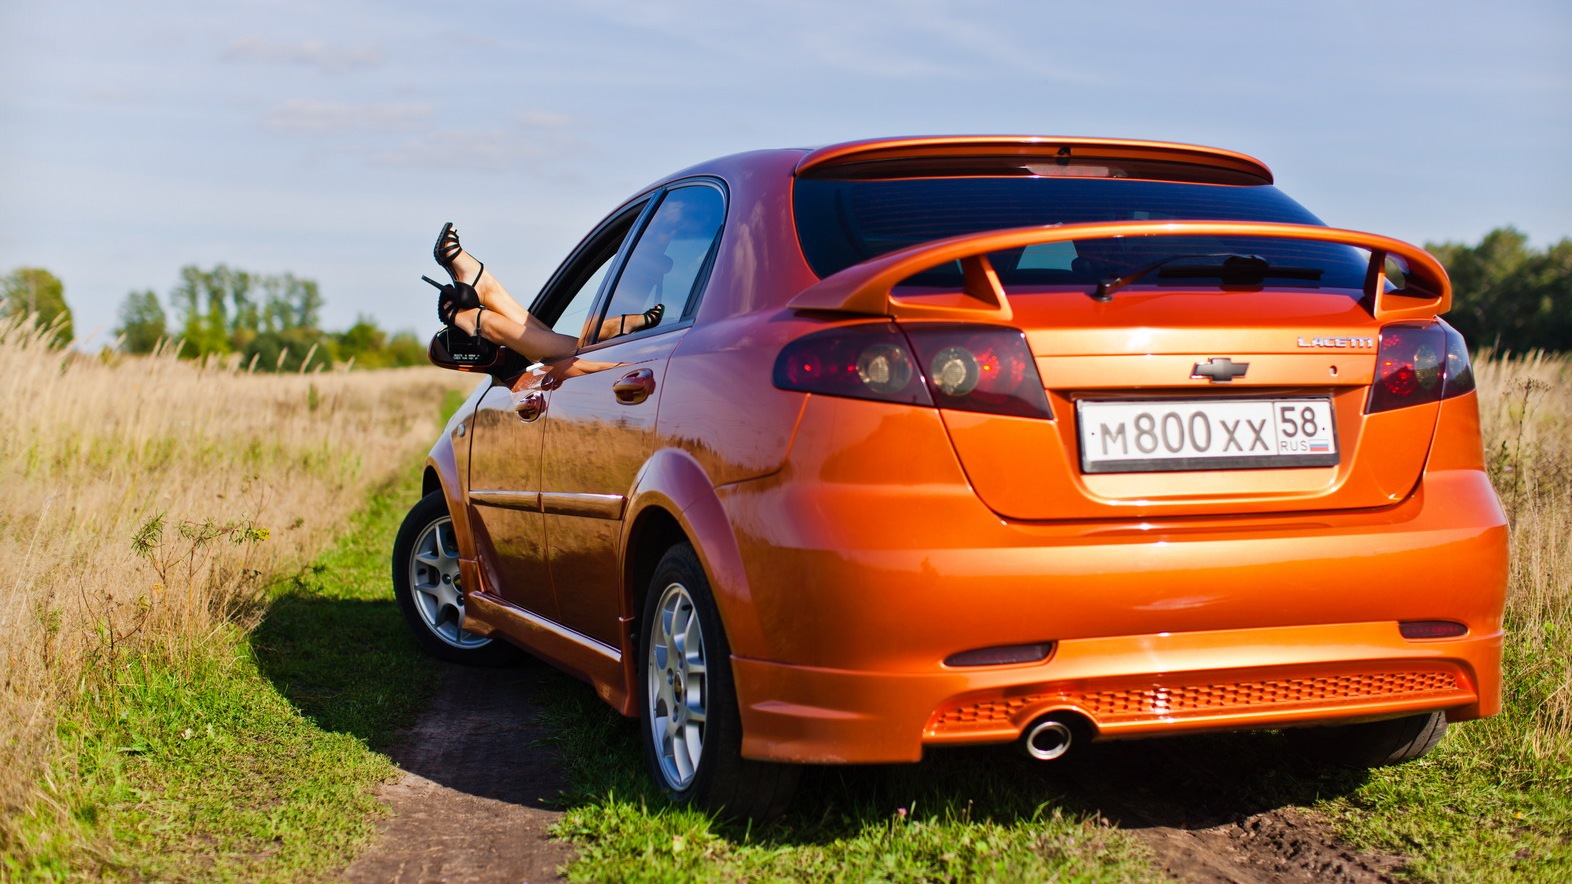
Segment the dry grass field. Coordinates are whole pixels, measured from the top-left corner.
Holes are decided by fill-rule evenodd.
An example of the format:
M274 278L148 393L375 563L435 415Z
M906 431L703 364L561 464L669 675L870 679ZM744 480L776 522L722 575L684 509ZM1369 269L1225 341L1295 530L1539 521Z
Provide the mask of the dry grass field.
M449 390L472 388L477 378L431 368L301 375L251 375L231 363L179 361L168 353L144 358L91 356L48 348L47 337L7 322L0 327L0 475L6 505L0 511L0 546L7 556L0 579L0 858L36 852L72 854L64 845L18 845L24 820L32 818L31 831L67 841L89 838L58 796L71 791L72 759L59 757L59 724L85 705L103 707L117 703L117 674L126 660L152 657L179 669L180 661L255 623L268 584L314 555L364 503L370 488L410 469L438 429L439 410Z
M1572 767L1572 357L1533 354L1510 360L1483 358L1476 363L1487 461L1512 527L1512 557L1507 616L1509 651L1507 678L1509 691L1531 704L1532 723L1524 737L1533 756L1556 762L1564 770Z

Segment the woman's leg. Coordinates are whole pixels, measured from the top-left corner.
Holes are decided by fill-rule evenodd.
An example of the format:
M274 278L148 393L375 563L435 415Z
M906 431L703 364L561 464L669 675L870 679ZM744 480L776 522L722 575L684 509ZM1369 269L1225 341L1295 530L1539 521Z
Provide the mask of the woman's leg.
M470 281L485 308L491 313L481 320L482 334L489 340L509 347L538 361L548 361L573 353L578 344L577 338L556 332L520 304L493 274L463 248L451 260L452 272L458 279ZM644 313L606 317L596 339L603 340L640 330L660 322L664 306L659 305ZM455 324L472 335L475 311L466 311L455 316Z
M487 309L495 311L521 325L550 331L548 326L528 312L506 289L489 270L482 271L482 264L462 248L452 261L452 271L458 279L469 280Z
M478 321L481 335L493 342L510 348L536 361L550 361L573 353L578 344L577 338L555 332L521 305L489 270L484 270L480 262L461 248L451 261L451 270L457 279L469 280L486 311L470 309L454 315L454 325L473 336Z
M578 346L578 339L552 331L537 319L526 312L527 322L521 323L499 309L471 309L456 313L453 325L471 336L478 333L491 342L508 347L536 362L548 362L573 354Z

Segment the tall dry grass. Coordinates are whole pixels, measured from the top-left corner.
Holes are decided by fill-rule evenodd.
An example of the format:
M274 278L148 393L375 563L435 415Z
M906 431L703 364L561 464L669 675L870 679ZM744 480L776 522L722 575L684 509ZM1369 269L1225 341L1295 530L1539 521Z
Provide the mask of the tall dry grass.
M224 631L251 626L267 583L310 558L336 532L373 486L410 467L434 437L446 391L471 389L476 378L430 368L302 375L252 375L233 362L187 363L166 352L149 357L96 357L49 348L47 337L18 322L0 324L0 591L0 856L24 815L51 812L46 772L58 768L54 740L57 719L74 703L112 701L113 672L128 654L177 658L196 652Z
M1506 658L1508 713L1527 716L1526 748L1536 757L1572 764L1572 357L1536 353L1514 358L1483 357L1475 364L1487 461L1511 525L1511 567L1506 619L1508 642Z

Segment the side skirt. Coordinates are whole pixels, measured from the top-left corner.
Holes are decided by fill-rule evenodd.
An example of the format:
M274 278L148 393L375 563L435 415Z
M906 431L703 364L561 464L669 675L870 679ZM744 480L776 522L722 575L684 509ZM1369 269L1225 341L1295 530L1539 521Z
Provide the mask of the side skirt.
M591 684L603 700L620 711L629 708L630 694L621 651L600 641L529 612L488 591L466 593L464 628L476 633L490 635L499 634L552 665Z

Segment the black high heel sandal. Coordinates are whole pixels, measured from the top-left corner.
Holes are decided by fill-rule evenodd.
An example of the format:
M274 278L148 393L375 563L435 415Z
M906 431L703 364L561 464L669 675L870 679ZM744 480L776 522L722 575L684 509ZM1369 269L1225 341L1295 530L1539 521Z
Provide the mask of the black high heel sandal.
M445 285L423 275L422 279L439 290L437 313L440 320L448 327L457 328L454 322L457 313L472 308L485 309L472 285L460 281ZM477 319L477 332L479 324Z
M632 315L641 315L644 321L641 325L630 331L637 332L658 325L663 317L664 309L664 304L658 304L640 314L624 314L619 317L619 329L617 337L631 332L626 329L626 319Z
M453 264L457 257L463 250L455 227L452 222L445 222L433 247L433 256L436 263L447 271L455 284L465 284L457 276ZM473 281L467 284L472 286L477 284L484 269L484 263L476 259L480 266Z

